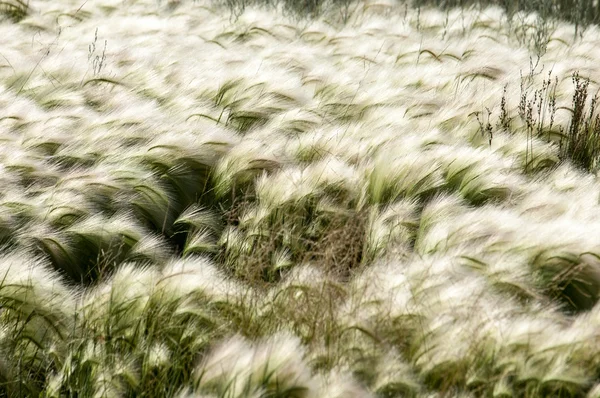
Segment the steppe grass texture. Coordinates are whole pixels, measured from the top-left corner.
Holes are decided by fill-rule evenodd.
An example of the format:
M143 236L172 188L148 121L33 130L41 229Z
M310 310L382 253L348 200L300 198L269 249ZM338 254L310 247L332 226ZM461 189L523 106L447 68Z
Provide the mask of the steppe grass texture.
M0 23L0 319L0 397L469 397L600 397L600 214L598 89L600 30L556 20L539 36L539 13L483 6L445 9L380 0L339 2L301 19L282 3L234 5L208 1L7 1L0 2L4 18Z

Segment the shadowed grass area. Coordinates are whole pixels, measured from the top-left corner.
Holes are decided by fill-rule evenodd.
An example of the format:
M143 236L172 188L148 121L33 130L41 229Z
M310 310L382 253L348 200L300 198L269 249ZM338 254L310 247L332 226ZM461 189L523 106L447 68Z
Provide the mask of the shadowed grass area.
M25 18L29 11L29 0L4 0L0 2L0 15L9 19L14 22L18 22Z
M292 204L283 205L267 214L261 214L260 208L250 208L246 217L250 217L254 214L260 215L260 219L246 218L239 219L233 212L228 215L230 224L221 236L220 247L217 258L239 278L250 281L274 283L294 265L308 263L318 264L327 274L332 274L344 279L348 277L363 265L363 252L365 245L366 216L363 212L325 207L326 203L319 203L309 199L304 205Z
M600 5L596 2L592 0L535 0L531 1L505 0L412 0L413 6L433 5L437 7L444 7L448 8L459 7L467 7L475 5L484 7L493 5L502 7L508 15L512 15L517 12L521 11L530 12L537 12L544 18L559 18L583 27L600 22Z

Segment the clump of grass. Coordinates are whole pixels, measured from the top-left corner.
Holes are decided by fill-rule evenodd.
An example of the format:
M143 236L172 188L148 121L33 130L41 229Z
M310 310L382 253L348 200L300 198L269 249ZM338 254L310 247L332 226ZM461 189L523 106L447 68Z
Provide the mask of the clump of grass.
M444 183L439 163L421 154L409 154L402 157L394 156L390 162L389 152L383 152L376 157L371 167L367 168L367 199L370 204L383 204L390 203L403 198L417 198L422 199L436 193L443 187Z
M574 72L571 79L574 86L571 107L558 107L557 96L558 77L552 77L552 71L548 72L547 78L542 81L541 88L530 91L533 84L534 66L529 75L521 78L520 88L521 92L518 107L518 114L525 132L527 145L524 156L524 169L525 173L538 171L556 163L546 156L539 160L540 155L548 151L543 148L534 148L534 143L541 139L558 147L559 158L563 161L568 160L581 169L591 172L597 172L600 155L600 114L597 108L598 94L594 95L590 101L588 92L590 80L580 76L578 72ZM500 105L500 116L495 128L512 135L512 118L506 106L506 86ZM492 145L494 129L490 120L492 112L488 109L486 118L480 118L479 112L475 114L482 135L486 135ZM568 110L570 114L570 120L568 126L556 125L555 119L558 109Z
M527 172L529 164L528 158L533 155L533 145L534 137L539 137L545 135L548 140L552 139L550 135L554 122L556 110L556 88L558 84L558 78L552 79L550 70L547 80L543 80L541 89L534 90L532 99L525 86L525 81L533 79L534 68L532 67L530 74L527 78L521 78L521 95L518 110L519 115L522 121L525 125L527 141L530 146L526 149L525 172ZM549 123L546 127L547 119L549 117Z
M327 208L326 201L307 199L300 202L281 205L264 213L260 207L250 208L248 221L243 221L237 226L230 226L221 236L221 249L218 255L222 262L238 276L247 281L262 282L277 282L286 270L296 264L313 262L327 272L346 278L363 264L363 254L367 216L361 212L349 209L341 211L334 208ZM234 224L241 221L233 219Z
M572 114L566 137L560 141L561 151L561 156L571 161L577 166L589 171L596 171L600 157L600 115L597 111L598 93L593 96L588 107L588 97L589 79L581 78L578 73L574 73L572 77L572 81L575 87L575 91L572 98L572 107L570 110Z
M367 234L363 256L366 262L373 261L378 258L404 251L409 252L413 245L416 233L419 223L418 214L419 204L417 200L401 200L388 205L380 209L374 208L370 209L366 231Z
M0 15L1 15L15 22L19 22L26 17L29 11L29 0L2 0L0 3Z
M594 307L600 297L600 263L598 254L589 252L577 255L566 250L554 249L541 250L532 261L532 266L541 286L547 295L564 305L565 309L570 312L580 312L589 310Z
M75 299L76 291L68 288L49 268L46 263L26 252L16 252L3 255L0 259L0 298L2 326L0 330L0 350L7 361L1 368L0 379L4 379L4 383L0 386L0 394L7 393L12 396L25 395L37 395L42 391L45 383L44 376L50 362L54 356L60 357L64 352L64 344L73 325L72 315L75 308Z
M217 213L206 208L200 207L196 205L192 205L185 210L174 223L174 227L178 229L174 234L174 236L181 234L185 235L185 241L182 253L185 256L195 253L199 254L204 253L215 253L218 249L217 242L225 226Z
M325 12L329 11L336 10L342 21L346 22L350 18L351 12L351 7L354 0L213 0L214 2L223 4L230 10L232 17L236 19L240 17L248 7L255 6L261 6L267 8L281 8L285 14L297 19L317 18Z
M284 270L296 264L314 262L327 271L345 277L362 264L367 216L359 204L360 191L357 187L358 174L355 168L336 158L329 157L306 166L285 168L271 175L264 170L259 179L247 181L239 171L232 176L252 188L252 192L245 192L244 196L234 195L230 207L223 209L227 227L220 237L220 250L217 256L237 277L256 282L277 282ZM233 169L242 167L242 173L248 166L246 161L237 166L233 161L226 164ZM221 178L224 183L216 186L223 187L234 185ZM258 158L257 168L265 161Z
M265 320L276 320L276 322L262 322L264 331L269 331L263 326L268 325L272 328L276 325L291 330L307 346L321 345L324 341L333 344L336 340L335 336L339 331L337 319L337 309L348 297L347 291L341 283L337 282L335 276L329 275L316 265L304 264L293 268L278 285L274 286L263 299L269 305L263 314ZM313 354L313 359L322 364L318 359ZM313 364L317 369L321 366Z
M278 334L252 346L237 336L217 347L195 371L195 381L196 389L200 392L213 392L221 396L232 397L251 397L268 396L276 398L303 398L312 396L316 393L309 368L303 361L304 353L299 340L295 337L288 334Z
M229 312L222 309L235 307L236 286L223 278L211 263L204 259L197 257L179 261L169 261L160 271L152 267L141 267L134 264L125 264L100 284L83 292L77 298L77 308L71 310L77 314L71 321L68 328L62 328L64 341L56 347L43 347L42 376L46 376L46 396L53 397L69 395L98 396L115 395L134 396L145 394L170 396L182 387L191 385L194 365L213 339L221 338L226 332L226 317Z

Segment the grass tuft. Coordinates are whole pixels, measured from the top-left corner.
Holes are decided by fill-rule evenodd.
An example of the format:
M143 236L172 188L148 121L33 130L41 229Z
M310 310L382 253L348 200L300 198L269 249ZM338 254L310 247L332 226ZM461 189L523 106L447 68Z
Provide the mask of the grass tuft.
M16 23L17 23L24 19L28 14L30 10L29 7L29 0L4 0L0 2L0 15L5 17Z

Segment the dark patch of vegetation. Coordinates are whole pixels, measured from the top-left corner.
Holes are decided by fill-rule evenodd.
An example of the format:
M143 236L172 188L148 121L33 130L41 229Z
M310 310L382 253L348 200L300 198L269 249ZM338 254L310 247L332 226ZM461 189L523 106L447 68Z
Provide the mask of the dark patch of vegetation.
M234 227L231 238L226 235L217 258L218 262L223 264L236 276L247 282L262 284L278 282L285 271L297 264L314 263L326 273L345 280L363 264L363 251L367 216L363 212L351 210L336 212L317 208L316 203L308 202L304 206L296 203L283 206L275 211L258 226L246 227L239 224L238 217L242 214L235 214L240 208L234 207L227 217L229 226ZM232 244L229 239L244 239L244 245ZM246 208L250 205L246 203L242 208Z
M410 6L418 10L424 6L434 6L442 9L499 6L504 10L513 29L522 42L533 47L539 54L544 52L552 29L554 20L562 20L575 24L574 35L581 34L586 27L600 22L600 2L592 0L534 0L528 1L510 0L402 0L406 7ZM351 14L355 0L213 0L215 3L225 5L236 19L250 6L260 6L268 8L276 8L281 7L285 13L298 19L319 17L324 11L333 11L340 14L342 21L346 22ZM531 13L536 13L538 17L534 27L515 17L518 12Z
M580 27L584 27L591 24L598 24L600 21L600 3L592 0L532 0L528 1L512 0L413 0L412 5L418 7L426 5L431 5L443 8L460 8L476 6L499 6L503 8L508 16L512 17L515 13L520 11L537 13L542 19L555 18L567 21L576 25L576 32L578 32Z
M231 11L233 18L238 18L245 10L248 6L260 6L270 8L277 8L281 7L286 14L298 19L311 18L317 17L327 10L338 10L343 21L347 21L351 11L351 6L356 2L353 0L213 0L219 4L224 4Z
M577 72L572 78L575 89L573 96L571 109L572 115L570 124L568 128L568 133L561 141L561 156L572 161L576 165L581 168L589 171L593 171L597 168L597 164L600 153L600 116L596 111L598 96L596 93L587 107L589 79L581 78Z
M0 15L9 19L14 22L19 22L27 16L29 9L29 0L2 0L0 3Z

